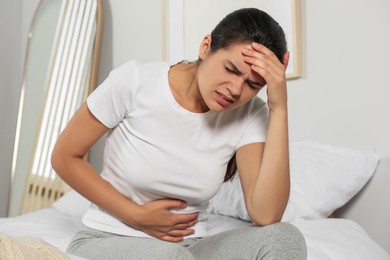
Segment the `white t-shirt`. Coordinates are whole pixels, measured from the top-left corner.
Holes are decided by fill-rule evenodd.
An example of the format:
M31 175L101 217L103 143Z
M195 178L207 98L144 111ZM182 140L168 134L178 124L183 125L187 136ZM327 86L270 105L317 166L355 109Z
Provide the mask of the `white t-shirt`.
M94 116L110 129L106 137L103 167L101 176L126 197L140 205L160 198L177 198L187 202L188 208L176 212L199 212L199 222L194 226L195 234L191 237L200 237L207 236L207 208L209 200L216 194L224 179L228 162L239 147L249 143L265 141L268 118L268 109L264 101L257 97L240 107L220 113L209 111L205 113L193 113L180 106L173 97L168 82L168 73L171 65L165 62L145 63L131 61L110 72L109 77L87 98L87 105ZM132 236L148 237L150 236L125 224L93 204L83 218L83 222L86 226L107 232Z

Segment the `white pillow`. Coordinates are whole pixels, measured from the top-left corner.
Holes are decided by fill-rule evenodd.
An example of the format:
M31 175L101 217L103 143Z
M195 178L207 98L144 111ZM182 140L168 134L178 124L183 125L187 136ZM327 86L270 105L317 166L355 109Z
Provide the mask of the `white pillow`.
M332 259L343 260L347 260L352 259L356 260L360 259L364 260L368 259L373 260L390 260L390 256L378 243L374 241L360 225L351 220L332 218L324 219L302 221L293 223L302 233L305 238L308 256L307 259L314 260Z
M290 170L291 188L289 201L282 220L288 222L292 222L304 219L316 219L328 217L333 211L342 206L352 198L366 183L372 176L375 170L379 160L377 155L373 152L353 149L310 141L302 141L290 143ZM230 216L250 221L245 206L243 195L239 178L236 176L232 182L224 183L218 193L211 199L208 210L211 213Z
M52 207L61 213L70 216L82 216L85 214L91 203L91 202L82 196L74 190L70 190L54 203Z

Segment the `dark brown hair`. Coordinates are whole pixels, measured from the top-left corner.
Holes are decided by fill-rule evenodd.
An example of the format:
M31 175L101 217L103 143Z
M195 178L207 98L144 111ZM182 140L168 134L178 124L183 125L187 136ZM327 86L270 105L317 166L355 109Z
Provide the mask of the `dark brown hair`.
M269 15L265 12L255 8L243 8L233 12L224 17L214 29L211 33L212 38L211 47L211 51L214 52L219 49L226 48L236 43L246 43L257 42L265 46L273 52L282 63L284 54L287 50L287 43L284 32L280 25Z

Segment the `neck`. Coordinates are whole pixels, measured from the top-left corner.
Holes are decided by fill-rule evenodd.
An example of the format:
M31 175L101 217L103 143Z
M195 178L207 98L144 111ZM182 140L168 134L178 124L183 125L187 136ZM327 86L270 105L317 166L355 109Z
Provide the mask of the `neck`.
M173 95L176 101L184 108L192 112L199 113L203 113L208 111L209 109L204 102L203 98L199 90L197 79L197 73L198 67L196 63L180 63L171 67L169 74L169 84Z

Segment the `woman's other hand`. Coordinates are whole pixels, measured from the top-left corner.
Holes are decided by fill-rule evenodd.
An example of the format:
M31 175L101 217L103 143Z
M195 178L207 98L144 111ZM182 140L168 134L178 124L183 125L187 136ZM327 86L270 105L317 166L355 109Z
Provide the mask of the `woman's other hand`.
M127 223L132 226L148 234L149 235L162 240L170 242L179 242L183 240L185 236L188 236L194 234L194 230L190 228L198 222L198 213L180 214L173 213L171 210L178 209L183 209L187 206L185 202L177 199L162 199L147 203L140 207L140 211L134 215L133 221L136 223Z

